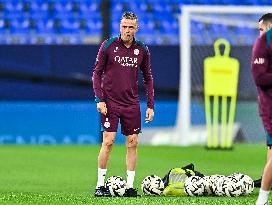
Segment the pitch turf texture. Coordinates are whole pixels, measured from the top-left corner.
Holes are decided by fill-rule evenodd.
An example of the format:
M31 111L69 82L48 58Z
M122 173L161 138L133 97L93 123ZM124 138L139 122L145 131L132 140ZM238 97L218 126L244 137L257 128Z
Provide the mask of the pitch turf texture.
M251 196L244 196L232 198L226 197L166 197L160 196L156 197L146 196L139 198L126 198L122 197L102 198L97 198L93 197L93 192L96 184L97 166L97 156L100 146L0 146L0 204L93 204L97 205L122 204L136 205L171 204L199 205L208 204L254 204L259 190L256 188ZM241 172L249 175L254 179L260 177L266 158L266 147L263 145L243 145L236 145L232 151L207 150L201 146L181 147L160 146L156 147L139 145L138 154L138 163L135 182L135 187L140 188L141 182L145 176L155 174L162 177L168 172L170 168L182 166L192 162L195 164L195 168L207 175L216 174L223 174L227 175L236 172ZM115 146L112 152L108 167L107 177L114 175L119 175L125 178L125 158L126 150L124 146Z

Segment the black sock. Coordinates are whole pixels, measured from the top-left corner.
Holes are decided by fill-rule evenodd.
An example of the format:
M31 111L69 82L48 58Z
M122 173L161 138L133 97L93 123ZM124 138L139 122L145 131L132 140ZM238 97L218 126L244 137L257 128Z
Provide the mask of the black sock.
M261 183L262 179L261 177L260 179L254 180L254 187L260 188L261 187Z

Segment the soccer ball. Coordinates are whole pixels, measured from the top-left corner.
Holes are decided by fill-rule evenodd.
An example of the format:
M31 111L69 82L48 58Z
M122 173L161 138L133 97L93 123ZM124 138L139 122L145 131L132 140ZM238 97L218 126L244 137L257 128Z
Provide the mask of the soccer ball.
M211 191L213 195L219 195L223 194L222 195L224 194L220 192L222 191L216 187L220 185L217 184L217 179L218 181L221 177L222 178L226 176L222 175L215 174L210 176L209 177L211 184Z
M184 185L186 193L190 196L200 196L204 195L205 188L204 187L204 179L198 176L191 176L185 180L185 184Z
M254 183L252 179L252 178L247 175L244 175L242 179L241 178L242 184L242 194L245 195L249 195L253 192L254 188Z
M254 183L252 179L253 178L251 178L247 175L240 173L235 173L229 176L232 180L236 181L235 180L241 185L242 192L241 190L242 193L240 194L244 195L248 195L252 193L254 189Z
M233 178L227 177L226 176L223 186L223 191L224 191L226 196L233 197L240 196L242 193L242 187L241 183L236 181L237 180L233 180Z
M216 180L213 187L215 195L218 196L227 196L232 197L241 195L242 191L242 188L240 183L237 183L237 181L232 179L232 178L223 176L225 177L221 177Z
M212 182L209 176L205 176L203 177L204 191L204 195L211 195L213 194L212 187Z
M126 190L126 182L122 177L118 176L113 176L109 177L105 183L105 185L109 190L111 195L114 196L123 196Z
M224 189L226 185L224 185L228 182L225 182L225 178L227 177L221 175L217 175L216 177L215 175L215 180L212 185L212 187L213 191L216 196L224 196L225 194L225 193Z
M141 184L141 188L144 194L147 195L159 195L163 192L164 188L164 184L162 180L159 176L154 175L150 175L150 176L145 177Z

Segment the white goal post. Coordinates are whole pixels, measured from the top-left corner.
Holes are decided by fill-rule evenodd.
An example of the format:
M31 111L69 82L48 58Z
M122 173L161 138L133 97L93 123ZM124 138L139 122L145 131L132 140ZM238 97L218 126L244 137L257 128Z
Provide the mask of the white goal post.
M181 10L182 14L179 19L180 37L180 67L179 100L178 109L176 123L176 133L175 137L173 144L180 145L184 146L192 144L196 144L201 141L198 134L192 134L192 129L190 112L191 108L191 43L191 24L190 22L195 14L195 18L199 17L196 15L211 14L260 14L260 16L266 13L272 12L272 7L270 6L209 6L197 6L191 5L189 6L182 6ZM255 24L247 24L251 28L255 26L257 31L257 20ZM232 21L227 22L226 23L232 24ZM205 16L201 19L205 20Z

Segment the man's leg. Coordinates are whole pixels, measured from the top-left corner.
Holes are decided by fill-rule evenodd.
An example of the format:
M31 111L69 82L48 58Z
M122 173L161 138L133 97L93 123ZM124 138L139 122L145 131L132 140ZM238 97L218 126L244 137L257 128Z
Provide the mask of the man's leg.
M127 170L135 171L136 167L137 159L137 152L138 138L138 134L132 134L134 135L129 135L126 137L126 141L127 151L126 160Z
M262 205L267 204L269 193L271 187L272 181L272 149L268 148L267 157L267 162L264 169L262 178L261 187L259 193L259 195L257 200L256 205Z
M126 156L127 176L127 187L126 192L124 196L129 197L135 197L140 196L137 194L137 190L133 188L134 179L135 175L135 171L137 162L137 155L138 135L141 130L141 120L140 105L131 105L133 106L126 107L122 107L121 110L121 115L120 119L121 127L121 133L126 136L126 142L127 152Z
M99 155L98 156L98 178L96 188L95 196L101 196L106 195L102 192L106 191L103 188L104 187L104 183L107 170L107 165L109 158L114 142L116 136L116 132L106 132L106 130L103 134L103 140ZM101 189L102 186L102 190Z
M127 188L126 192L124 196L129 197L135 197L140 196L137 194L137 190L133 188L134 179L137 160L137 152L138 138L138 134L132 134L134 135L130 135L126 136L126 140L127 152L126 156L127 174Z
M108 160L113 146L116 135L116 132L106 132L106 130L103 134L103 140L99 155L98 156L98 167L102 169L106 169L107 167Z
M138 134L134 134L132 135L128 135L126 138L127 153L126 156L127 174L127 184L128 188L133 188L133 184L134 180L136 166L137 160L137 152L138 138Z

